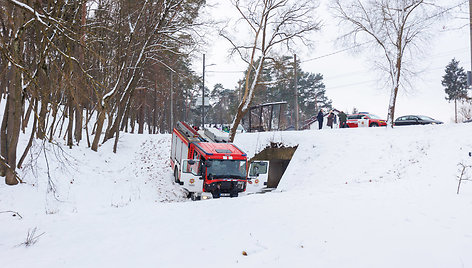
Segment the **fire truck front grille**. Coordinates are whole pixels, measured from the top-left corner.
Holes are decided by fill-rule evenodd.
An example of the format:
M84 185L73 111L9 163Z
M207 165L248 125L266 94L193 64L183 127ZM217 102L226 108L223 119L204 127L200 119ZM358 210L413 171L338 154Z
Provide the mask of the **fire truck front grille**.
M229 181L222 181L224 182L220 182L221 187L220 185L221 192L225 193L229 193L230 191L233 187L233 182Z
M238 188L237 187L237 182L227 181L220 181L218 182L214 182L210 184L206 184L205 187L205 191L210 192L215 191L215 190L220 192L221 193L228 193L235 192L233 191L239 192Z

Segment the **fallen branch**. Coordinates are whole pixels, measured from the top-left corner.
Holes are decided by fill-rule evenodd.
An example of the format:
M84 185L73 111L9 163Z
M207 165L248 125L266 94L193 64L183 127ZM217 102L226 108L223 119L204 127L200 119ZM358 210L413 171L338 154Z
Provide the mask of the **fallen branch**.
M4 165L5 167L11 171L12 171L12 172L17 180L18 180L19 183L24 183L22 179L20 178L18 174L15 170L15 169L11 167L3 157L4 156L0 156L0 164Z
M0 211L0 213L12 213L12 215L13 217L18 216L22 219L23 218L18 212L14 211Z

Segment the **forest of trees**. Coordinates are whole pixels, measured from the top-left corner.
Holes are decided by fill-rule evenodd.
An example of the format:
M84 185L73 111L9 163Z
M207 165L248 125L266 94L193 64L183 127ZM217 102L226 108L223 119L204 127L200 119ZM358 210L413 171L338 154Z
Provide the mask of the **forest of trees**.
M33 138L46 139L53 143L54 136L64 138L70 147L81 142L86 142L95 152L101 142L115 138L115 149L120 130L143 133L146 124L150 133L168 132L171 126L169 118L170 92L174 94L175 119L185 118L188 104L186 98L198 90L199 78L190 68L189 52L195 49L199 41L198 29L204 25L197 20L205 0L157 0L135 1L128 0L62 1L34 0L24 1L0 0L0 88L5 109L3 113L1 132L0 176L6 176L6 184L18 184L15 166L20 167ZM26 149L17 147L20 132L32 136ZM34 127L26 133L28 123ZM21 149L23 157L17 157Z

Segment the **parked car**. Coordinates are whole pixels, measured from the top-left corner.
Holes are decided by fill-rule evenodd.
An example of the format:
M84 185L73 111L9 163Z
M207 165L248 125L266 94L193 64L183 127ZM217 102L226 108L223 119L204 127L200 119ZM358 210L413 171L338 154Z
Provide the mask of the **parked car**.
M398 118L394 121L394 125L396 126L407 125L417 125L436 124L443 124L443 122L439 121L427 116L419 115L405 115L407 116L402 116Z
M365 113L360 113L356 114L353 114L348 116L347 121L347 125L349 128L364 127L373 127L386 126L386 120L384 120L377 116L373 114Z

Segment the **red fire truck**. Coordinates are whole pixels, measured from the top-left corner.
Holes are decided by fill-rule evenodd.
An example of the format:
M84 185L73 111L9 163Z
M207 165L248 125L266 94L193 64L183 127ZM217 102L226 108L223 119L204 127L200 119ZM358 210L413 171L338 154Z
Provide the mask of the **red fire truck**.
M227 142L227 139L219 138L210 131L198 131L184 122L178 122L172 133L171 156L171 166L173 169L175 182L183 186L189 193L194 200L199 199L218 198L223 195L233 197L237 197L239 193L246 190L247 176L247 155L235 145Z

